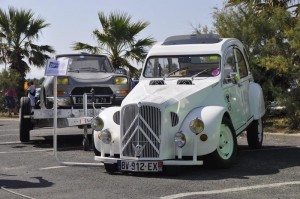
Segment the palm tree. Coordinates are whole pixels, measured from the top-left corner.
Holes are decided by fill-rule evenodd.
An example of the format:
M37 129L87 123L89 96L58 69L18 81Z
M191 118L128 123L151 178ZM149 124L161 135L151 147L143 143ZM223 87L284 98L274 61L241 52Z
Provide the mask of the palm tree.
M25 80L26 73L30 71L30 66L23 60L26 58L29 64L39 67L43 67L46 61L50 57L45 53L53 53L54 51L52 47L47 45L38 45L34 43L39 39L40 33L42 29L49 26L49 24L45 23L45 20L41 18L34 18L34 13L30 10L25 10L21 9L19 10L9 7L7 12L4 10L0 9L0 38L1 50L0 54L1 62L7 64L10 69L17 72L20 77L18 80L17 92L17 96L18 100L24 95L24 89L23 87Z
M97 29L93 30L93 37L98 41L98 46L93 46L85 43L77 42L73 44L72 48L75 50L82 50L89 53L96 54L105 54L109 56L112 62L112 64L115 68L122 67L128 67L131 73L136 73L137 69L129 63L129 59L133 60L131 61L141 62L146 58L147 52L146 48L151 46L155 42L153 38L149 37L142 39L137 39L137 35L150 24L142 21L132 22L132 17L125 13L116 13L118 12L110 13L108 17L102 12L98 13L99 20L102 26L103 30L102 32Z

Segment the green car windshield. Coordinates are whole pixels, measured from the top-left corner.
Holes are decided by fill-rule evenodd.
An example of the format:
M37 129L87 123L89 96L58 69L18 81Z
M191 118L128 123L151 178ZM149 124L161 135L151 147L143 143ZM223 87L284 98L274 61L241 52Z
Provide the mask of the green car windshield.
M192 55L188 56L175 56L155 57L151 57L147 60L144 71L144 77L153 78L157 78L180 77L207 77L218 76L220 73L220 66L221 60L219 55Z

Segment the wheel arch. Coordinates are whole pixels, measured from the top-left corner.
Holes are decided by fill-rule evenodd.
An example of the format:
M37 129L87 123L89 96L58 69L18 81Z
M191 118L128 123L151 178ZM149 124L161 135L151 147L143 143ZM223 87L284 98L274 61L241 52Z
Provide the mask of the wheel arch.
M195 137L200 141L198 147L197 154L199 156L205 155L211 153L216 150L219 142L220 130L223 117L230 117L225 108L221 106L206 106L204 107L198 107L189 112L189 113L185 118L182 123L179 131L185 132L187 136L187 140L188 140L186 145L183 149L183 155L188 155L192 154L193 148L193 144L194 134L190 130L189 125L191 120L197 117L203 121L205 126L203 131ZM201 141L200 138L201 134L205 134L209 137L207 141Z

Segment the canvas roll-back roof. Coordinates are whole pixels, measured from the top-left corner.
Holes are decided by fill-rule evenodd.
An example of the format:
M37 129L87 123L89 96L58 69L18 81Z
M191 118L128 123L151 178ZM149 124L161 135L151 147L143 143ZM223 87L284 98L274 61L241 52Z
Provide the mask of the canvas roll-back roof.
M147 57L152 56L169 56L178 55L213 54L218 54L222 55L225 49L230 46L235 45L242 47L242 43L238 40L234 38L220 38L220 36L216 34L208 34L198 35L192 34L194 35L181 35L173 36L169 37L162 42L159 42L152 47L148 53Z
M211 44L220 42L222 40L219 35L215 34L206 34L198 35L195 34L191 35L178 35L169 37L161 44L164 45L174 45L191 44Z

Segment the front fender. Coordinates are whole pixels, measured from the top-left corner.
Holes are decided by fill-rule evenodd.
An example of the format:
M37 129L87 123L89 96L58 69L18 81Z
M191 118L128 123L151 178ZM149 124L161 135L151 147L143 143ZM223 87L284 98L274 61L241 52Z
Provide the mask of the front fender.
M187 141L186 145L182 148L183 156L189 156L193 154L194 139L198 139L197 156L205 155L215 151L218 145L220 134L220 128L225 111L226 111L224 107L218 106L208 106L204 107L199 107L192 110L186 117L181 125L180 130L185 133L187 137ZM204 125L204 130L200 134L196 135L190 130L189 126L191 121L197 117L203 121ZM203 134L206 134L208 137L207 141L201 141L199 137Z
M114 152L114 153L119 154L119 150L120 130L120 125L115 122L114 119L114 114L120 111L121 108L119 107L109 107L100 112L99 117L103 120L104 124L103 130L107 128L110 132L112 137L112 142L109 146L109 144L104 144L104 153L110 153L110 145L111 145ZM94 145L97 150L101 152L102 152L101 149L102 141L98 139L98 134L101 132L99 131L94 131L93 135L94 141Z

